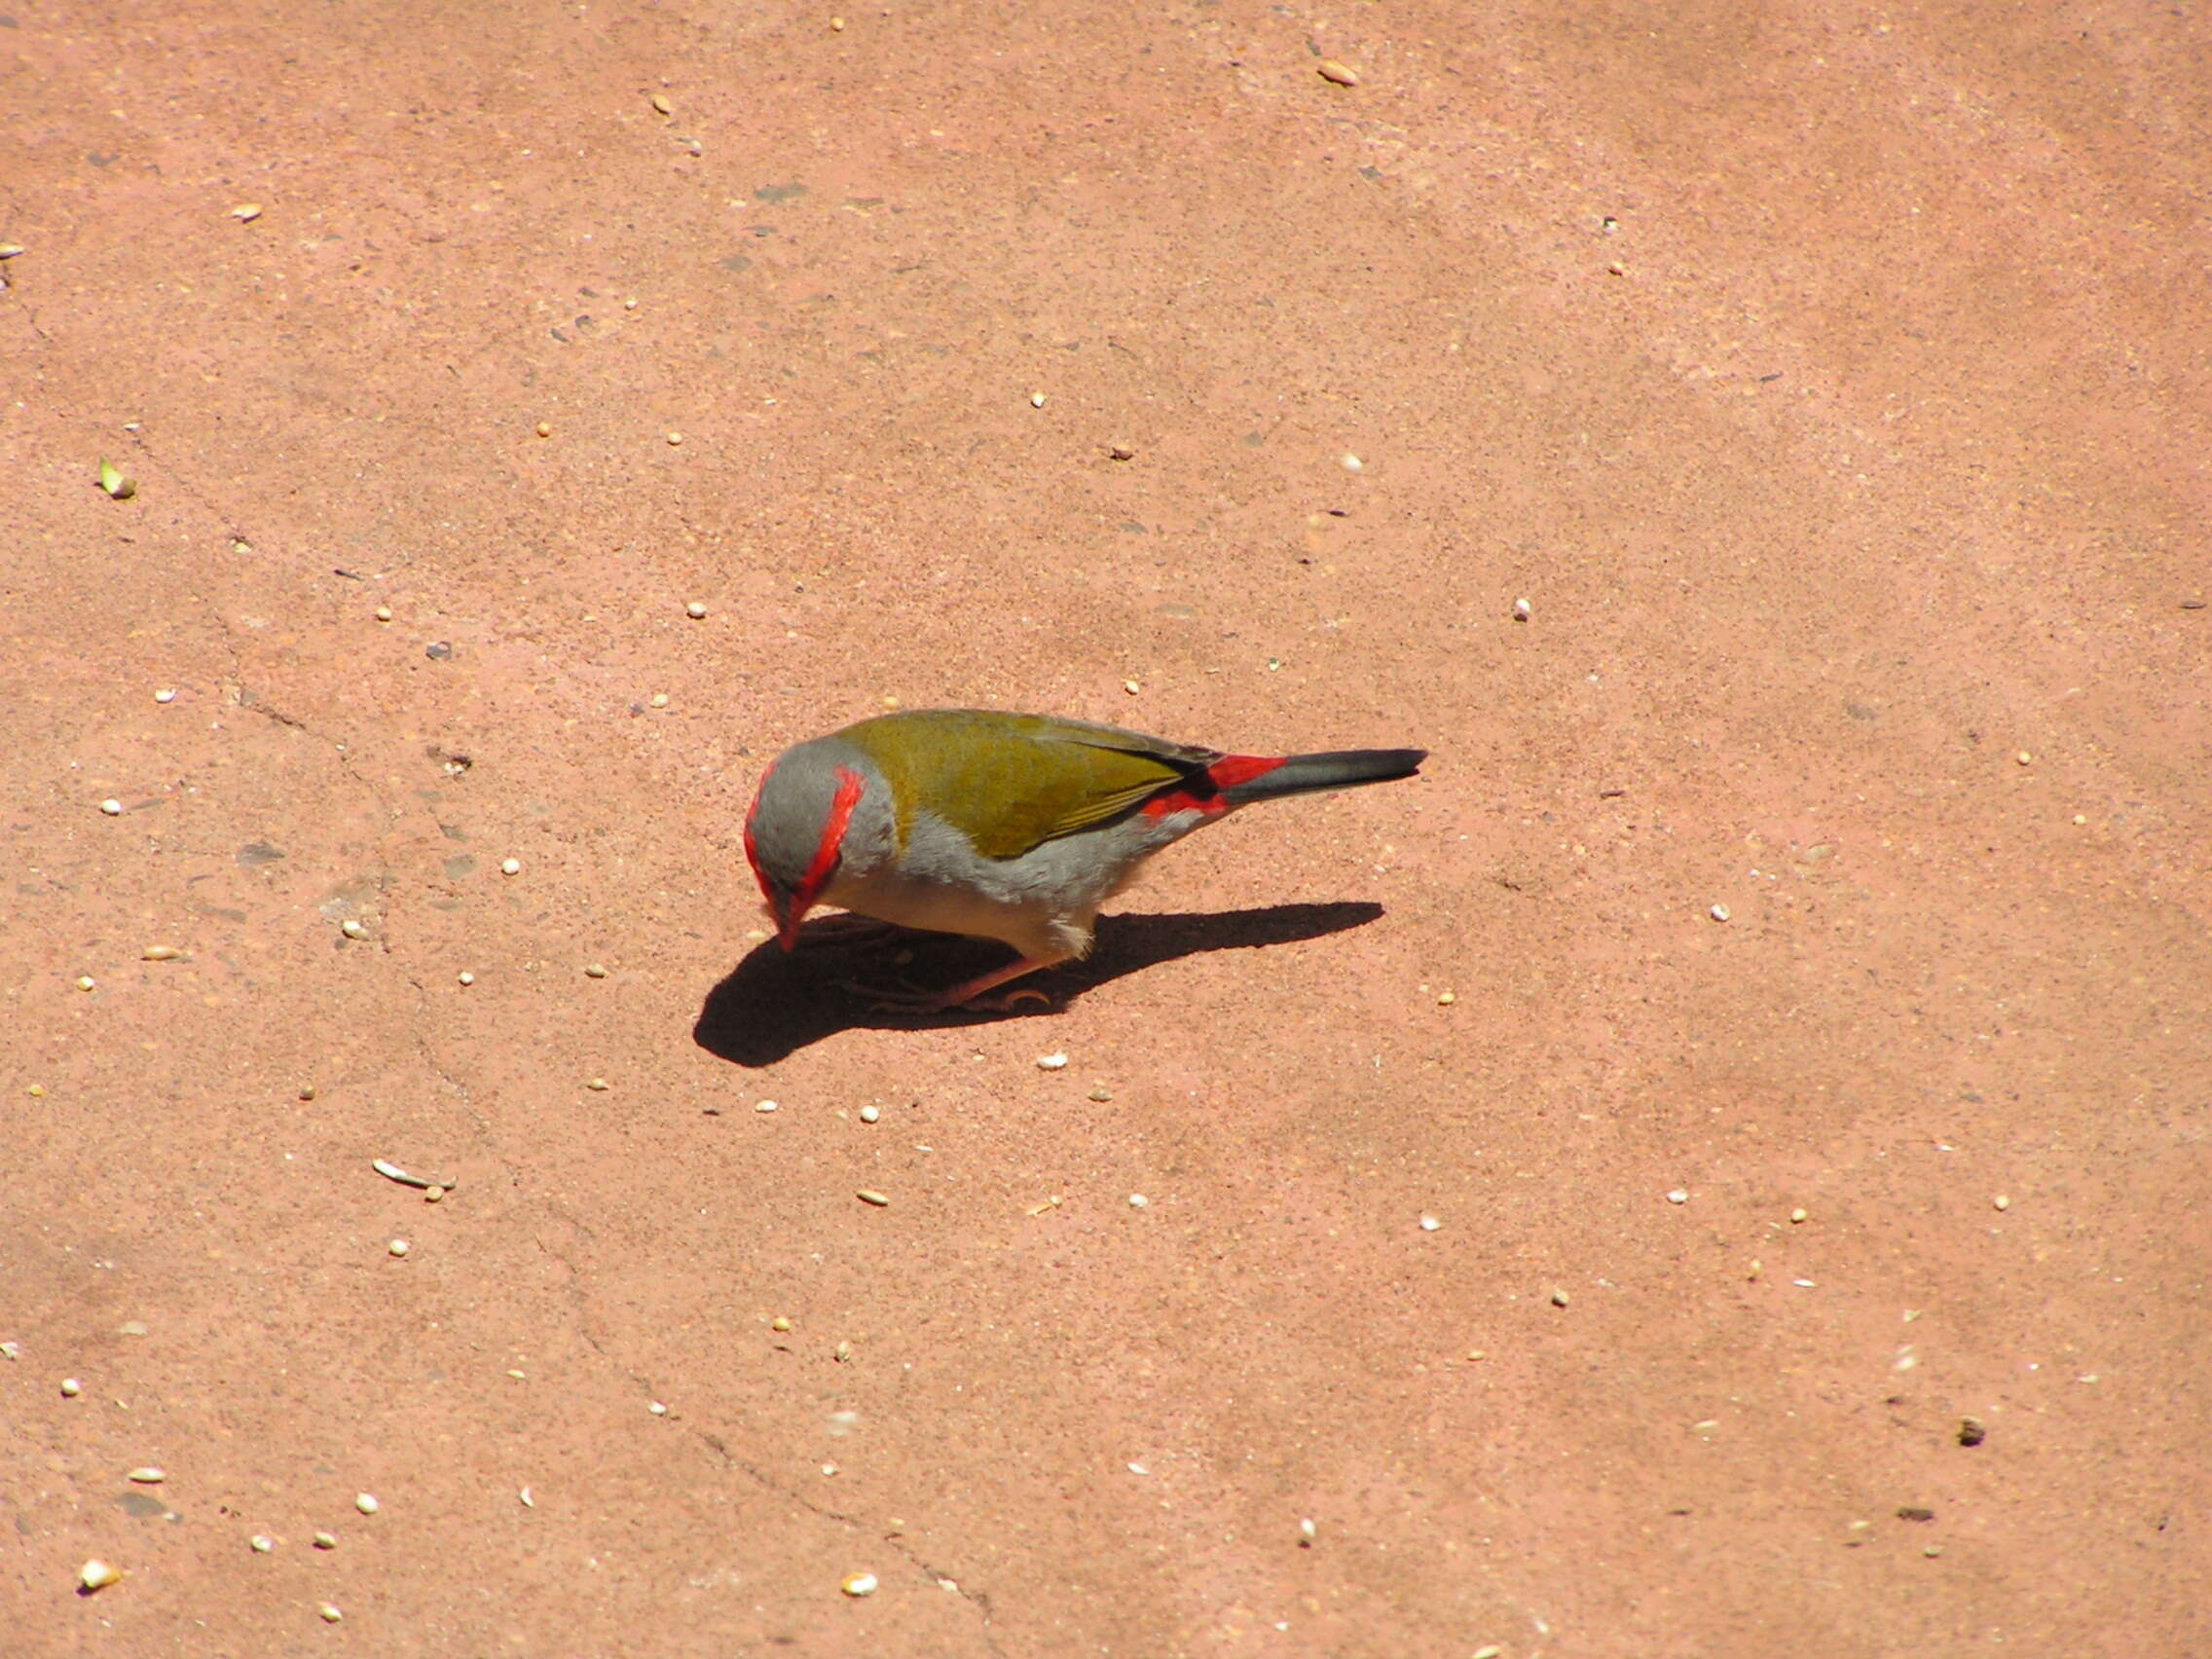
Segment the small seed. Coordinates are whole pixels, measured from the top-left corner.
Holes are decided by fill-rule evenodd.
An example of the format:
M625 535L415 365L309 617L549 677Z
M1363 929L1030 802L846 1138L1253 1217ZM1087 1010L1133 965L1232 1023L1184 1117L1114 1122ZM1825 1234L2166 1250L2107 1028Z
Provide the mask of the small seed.
M695 620L704 618L707 613L707 607L701 602L694 601L686 604L685 608L685 614L690 618Z
M146 946L142 951L142 959L151 962L162 962L180 960L185 953L173 946L156 944Z
M1803 1208L1793 1208L1788 1218L1792 1224L1801 1224L1808 1220L1808 1211Z
M1518 598L1512 604L1511 612L1514 619L1521 622L1529 621L1532 615L1532 607L1527 598Z
M1554 1289L1550 1294L1550 1301L1555 1307L1564 1308L1568 1307L1569 1299L1567 1293L1563 1289Z
M680 431L670 430L666 435L666 442L672 447L681 445L683 441L683 436Z
M1102 1086L1096 1086L1088 1091L1087 1098L1095 1103L1104 1103L1110 1101L1112 1097L1109 1090Z
M380 1507L379 1501L373 1494L362 1493L356 1495L354 1505L358 1511L364 1515L376 1514Z
M541 438L549 437L552 432L552 427L549 422L540 421L535 427L535 434Z
M261 216L263 209L259 203L240 203L231 210L231 215L242 223L249 223Z
M341 931L345 937L351 940L359 940L366 937L367 930L357 919L348 919L341 924Z
M96 1558L85 1561L78 1574L81 1586L88 1593L95 1592L119 1581L124 1575L121 1569L102 1560Z
M1337 60L1324 58L1316 66L1316 72L1325 80L1337 85L1350 88L1360 85L1360 77L1352 68Z
M1340 463L1345 470L1355 473L1364 472L1364 461L1355 454L1347 452L1340 457Z
M1438 1006L1448 1007L1455 1005L1457 1000L1455 991L1445 990L1438 994L1436 999Z
M668 1408L664 1403L657 1401L648 1402L648 1412L657 1417L665 1417L668 1412Z
M334 1604L325 1602L318 1608L319 1615L325 1622L334 1623L341 1622L343 1618L343 1612Z
M587 1080L585 1087L591 1091L607 1091L610 1086L605 1078L595 1077Z
M1123 683L1123 687L1125 693L1132 696L1139 694L1141 687L1139 682L1134 680L1125 680Z
M858 1115L861 1121L866 1124L874 1124L879 1120L880 1110L875 1106L870 1105L860 1108Z
M1310 1546L1317 1537L1317 1525L1310 1517L1300 1520L1298 1528L1302 1546Z
M2010 1202L2009 1197L2003 1195L1998 1195L1992 1200L1994 1208L2000 1211L2009 1210Z
M1033 408L1043 408L1046 402L1046 394L1041 391L1032 391L1029 400Z
M522 1505L527 1508L535 1508L535 1502L531 1487L526 1486L519 1491L518 1497Z
M2031 753L2024 751L2016 753L2015 759L2017 764L2024 766L2032 764L2034 758Z
M598 979L607 977L608 970L602 965L596 962L586 965L583 971L586 977Z
M464 987L471 985L475 982L475 976L470 971L461 971L457 977L458 983Z
M1147 1196L1141 1193L1131 1193L1127 1198L1127 1203L1131 1208L1140 1210L1149 1207L1149 1199Z
M81 976L74 981L76 986L80 991L89 993L96 988L96 982L91 976Z
M136 494L136 485L134 480L103 459L98 465L98 482L101 489L114 499L129 499Z
M275 1548L275 1541L266 1534L254 1534L249 1539L249 1546L255 1553L270 1554Z
M1685 1190L1677 1188L1670 1191L1665 1195L1667 1201L1674 1204L1686 1204L1689 1196Z
M166 1471L158 1466L143 1466L129 1470L126 1478L133 1483L146 1484L158 1484L166 1481Z
M832 1359L839 1364L850 1362L854 1350L850 1342L841 1340L832 1350Z
M1439 1218L1432 1214L1423 1213L1419 1218L1419 1226L1422 1232L1434 1232L1440 1229L1442 1224Z
M1063 1051L1039 1056L1035 1062L1040 1070L1053 1071L1064 1069L1068 1063L1068 1055Z
M779 1109L778 1102L771 1099L764 1099L756 1103L755 1108L756 1112L765 1114L775 1112Z
M437 1203L442 1201L448 1192L444 1186L432 1185L424 1190L424 1202Z
M669 706L670 698L666 692L656 692L649 698L649 705L656 709L663 709Z
M770 1320L770 1330L780 1333L788 1333L793 1329L792 1322L787 1316L779 1315Z
M312 1083L301 1085L297 1091L297 1097L304 1102L315 1100L317 1092L316 1086Z
M1715 903L1711 908L1709 913L1714 921L1724 923L1730 919L1731 913L1727 905L1720 903Z
M394 1238L387 1245L388 1254L395 1258L403 1258L408 1254L410 1246L407 1240L400 1238Z
M156 690L154 694L157 703L165 705L173 702L177 694L175 689L164 687Z
M123 806L119 799L111 798L103 799L99 804L100 813L110 816L119 816L123 810Z
M510 857L502 861L500 867L501 873L508 876L513 876L520 873L522 866L519 860Z
M862 1201L875 1207L886 1207L891 1201L888 1196L871 1189L860 1189L855 1196Z
M655 112L665 117L672 115L672 104L668 97L663 94L655 93L650 97L650 103Z
M82 1394L82 1385L79 1380L74 1378L64 1378L59 1384L59 1390L64 1398L75 1398Z
M316 1530L313 1535L312 1543L314 1548L322 1550L331 1550L337 1547L338 1541L335 1535L325 1530Z
M379 606L374 612L375 619L381 623L387 623L391 622L393 614L389 607L386 606Z
M845 27L845 19L841 17L832 17L830 20L830 26L832 32L842 32Z
M840 1588L845 1595L856 1599L866 1597L874 1593L878 1586L878 1580L872 1573L858 1572L847 1575L841 1582Z

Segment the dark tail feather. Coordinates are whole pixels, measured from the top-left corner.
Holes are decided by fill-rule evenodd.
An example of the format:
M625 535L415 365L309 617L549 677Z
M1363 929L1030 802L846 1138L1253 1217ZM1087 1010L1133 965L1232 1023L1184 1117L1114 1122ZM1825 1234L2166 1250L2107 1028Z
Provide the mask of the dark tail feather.
M1219 797L1233 807L1304 793L1331 791L1415 776L1427 752L1408 749L1323 753L1290 756L1254 774L1244 769L1261 763L1236 756L1216 764L1212 774L1223 783Z

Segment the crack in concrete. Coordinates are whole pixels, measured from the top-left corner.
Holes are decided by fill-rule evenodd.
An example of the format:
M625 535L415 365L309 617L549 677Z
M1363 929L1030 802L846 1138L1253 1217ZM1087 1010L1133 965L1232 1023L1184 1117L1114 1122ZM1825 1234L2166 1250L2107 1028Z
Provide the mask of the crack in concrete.
M712 1450L726 1465L745 1474L764 1490L820 1518L838 1524L856 1532L876 1532L862 1519L812 1500L795 1488L784 1484L745 1458L736 1456L719 1436L703 1429L692 1429L692 1436ZM977 1609L987 1653L1000 1655L993 1629L994 1609L988 1593L970 1590L954 1576L939 1570L910 1546L900 1533L880 1534L884 1545L940 1588L947 1586L966 1604Z

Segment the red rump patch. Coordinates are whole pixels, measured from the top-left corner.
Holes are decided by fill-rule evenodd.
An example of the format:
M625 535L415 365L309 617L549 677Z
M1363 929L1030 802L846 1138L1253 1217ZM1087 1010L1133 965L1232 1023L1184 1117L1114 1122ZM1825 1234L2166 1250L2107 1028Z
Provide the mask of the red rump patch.
M1220 798L1221 793L1249 782L1282 765L1284 758L1228 755L1216 763L1199 779L1188 786L1148 798L1141 810L1145 816L1158 819L1179 812L1195 810L1212 818L1230 810L1230 804Z

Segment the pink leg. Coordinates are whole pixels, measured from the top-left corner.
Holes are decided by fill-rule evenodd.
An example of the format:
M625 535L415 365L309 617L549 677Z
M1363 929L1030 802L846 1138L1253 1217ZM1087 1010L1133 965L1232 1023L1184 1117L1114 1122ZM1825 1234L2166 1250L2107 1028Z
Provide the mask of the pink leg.
M1052 999L1042 991L1027 987L999 997L986 998L983 994L1014 979L1069 960L1063 956L1049 958L1022 958L1005 967L964 981L940 992L887 990L853 985L846 987L870 998L878 1011L930 1014L961 1008L991 1012L1012 1012L1021 999L1032 998L1049 1008Z

